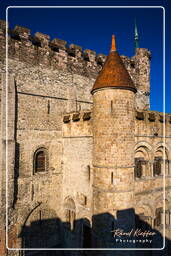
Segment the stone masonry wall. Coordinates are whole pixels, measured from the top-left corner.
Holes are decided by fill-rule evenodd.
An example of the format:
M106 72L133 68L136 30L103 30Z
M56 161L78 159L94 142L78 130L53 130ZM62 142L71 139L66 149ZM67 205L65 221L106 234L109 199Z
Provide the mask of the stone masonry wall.
M42 209L46 208L51 210L55 211L57 217L64 221L64 202L67 197L71 197L76 205L76 218L85 218L91 219L92 209L92 120L83 120L84 113L91 112L92 108L92 97L90 93L96 77L101 69L106 58L103 54L97 55L94 51L84 50L79 46L72 44L69 47L65 41L58 39L54 39L50 41L50 37L39 32L32 36L29 29L17 26L13 30L9 29L9 57L8 62L9 74L13 76L12 86L17 90L11 96L9 105L11 132L14 136L10 141L11 179L11 186L9 198L11 202L15 202L15 209L11 208L10 216L11 224L9 232L12 236L10 246L19 247L22 242L21 237L17 239L14 229L19 236L23 224L34 208L41 202ZM148 109L150 87L149 83L150 61L150 52L145 49L138 49L135 56L131 58L122 56L123 61L138 89L136 107L140 109ZM161 143L161 136L143 137L145 135L161 134L162 128L162 122L149 122L148 118L144 120L136 120L135 139L137 144L146 141L154 147ZM152 196L154 202L158 196L162 181L161 177L135 181L136 201L144 202L145 198L144 191L151 193L150 187L155 186ZM33 160L35 151L42 146L47 149L49 161L47 173L41 174L33 174L34 165ZM0 20L0 72L5 73L5 23ZM1 194L4 199L5 192L5 176L3 176L1 187ZM166 130L170 137L170 117L167 117ZM80 118L77 122L73 120L73 115L80 113ZM169 136L166 140L169 153L171 142ZM64 123L64 115L69 115L70 122ZM5 106L5 97L1 97L1 106ZM170 178L168 174L167 181L168 192L170 187ZM5 146L2 134L2 151L4 152ZM35 217L30 215L29 224ZM1 165L4 166L4 157L1 161ZM5 118L1 111L1 120ZM1 122L1 133L4 126ZM13 172L14 168L14 163L16 177ZM109 178L104 177L104 181ZM87 201L85 206L85 196ZM103 203L105 208L105 199Z
M107 88L103 90L98 90L93 95L93 175L93 211L94 225L93 230L99 238L95 238L95 247L99 248L118 247L113 243L111 233L112 223L114 223L115 228L121 227L126 231L134 227L134 215L130 213L134 206L134 190L133 186L134 180L133 174L134 156L134 93L128 90L114 89ZM118 217L119 212L124 212L125 212L124 216ZM108 219L105 215L110 215Z
M48 67L49 71L56 70L60 70L64 73L75 75L76 74L81 75L81 78L86 77L94 80L101 69L106 58L105 54L100 54L96 55L94 51L87 49L83 51L82 47L72 44L68 46L66 41L62 40L56 38L50 41L50 36L37 32L33 37L30 30L26 28L17 26L13 29L9 29L8 43L9 47L8 55L10 59L16 60L21 62L21 68L23 71L22 63L26 63L30 67L29 71L33 72L36 65L41 69ZM122 55L122 59L138 90L136 97L136 106L140 109L149 109L150 77L150 52L146 49L141 49L136 50L136 55L131 58ZM5 31L5 22L1 20L0 23L1 60L4 61L5 55L5 39L4 35ZM72 83L72 93L68 92L70 96L73 92L73 86L78 88L77 93L81 92L81 87L79 83L74 83L71 80L70 87ZM37 70L37 76L39 76L39 70ZM41 80L44 80L44 76L41 76Z

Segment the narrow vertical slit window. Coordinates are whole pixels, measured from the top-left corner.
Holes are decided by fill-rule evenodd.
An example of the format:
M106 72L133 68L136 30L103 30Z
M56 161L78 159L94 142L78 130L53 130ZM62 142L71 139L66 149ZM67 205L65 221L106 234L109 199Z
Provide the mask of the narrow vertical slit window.
M48 99L48 114L50 114L50 101Z
M111 172L111 184L113 184L113 172Z

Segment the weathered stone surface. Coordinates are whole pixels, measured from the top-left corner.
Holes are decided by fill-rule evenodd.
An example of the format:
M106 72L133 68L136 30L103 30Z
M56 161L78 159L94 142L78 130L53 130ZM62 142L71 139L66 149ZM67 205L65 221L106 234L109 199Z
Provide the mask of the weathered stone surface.
M88 50L82 51L82 47L71 44L69 49L74 51L69 52L65 41L57 39L50 41L50 37L41 33L36 34L37 41L29 36L31 30L18 26L13 30L18 33L18 38L9 36L9 62L8 96L6 93L6 85L5 76L0 80L1 118L1 124L0 135L1 139L0 154L0 182L1 212L0 224L2 234L4 234L5 212L6 156L6 145L8 149L8 180L9 226L10 246L18 248L28 239L23 232L32 232L38 223L43 223L52 246L62 247L67 246L79 247L83 245L83 232L82 223L86 222L91 226L94 212L100 215L107 211L112 215L125 208L134 208L136 213L151 217L149 222L151 226L161 231L161 227L155 226L156 210L162 205L163 199L162 189L163 185L163 168L161 175L154 175L154 158L163 156L165 163L167 200L166 205L167 210L171 212L171 149L171 114L167 114L165 123L162 114L155 111L149 111L150 73L150 52L146 49L138 49L135 56L131 58L123 56L122 59L138 90L134 100L130 91L108 91L97 93L94 99L94 103L90 92L97 76L107 57L101 54L96 56L95 52ZM5 22L0 21L0 71L5 75ZM39 149L44 149L46 153L46 172L35 173L35 154ZM134 178L134 158L143 158L142 178ZM69 205L76 220L76 228L73 232L68 231L67 205ZM54 219L59 221L61 240L57 234L50 236L51 228L54 224ZM8 139L6 135L6 101L8 97ZM101 215L97 221L99 227L105 221ZM164 124L166 127L166 145L163 141ZM171 237L169 225L166 229L167 237ZM1 254L5 256L5 247L1 246ZM143 117L137 118L136 107ZM11 252L7 254L18 256L18 252ZM1 240L3 245L5 240Z

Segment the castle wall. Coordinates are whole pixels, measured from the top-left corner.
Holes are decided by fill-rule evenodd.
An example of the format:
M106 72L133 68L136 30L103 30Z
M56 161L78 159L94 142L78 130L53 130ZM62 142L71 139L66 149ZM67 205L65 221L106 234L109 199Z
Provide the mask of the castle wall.
M136 201L135 205L136 213L141 209L141 214L143 211L145 216L152 216L148 218L148 223L162 233L163 231L163 226L155 226L156 210L157 208L162 207L163 209L164 198L166 198L165 202L166 212L166 237L170 237L171 235L169 225L169 213L167 213L171 211L171 203L170 205L171 197L171 121L171 115L166 113L165 119L166 133L166 137L164 141L163 133L164 131L163 114L158 112L152 111L146 111L148 112L135 113L136 117L135 136L135 158L136 156L136 152L141 152L141 156L143 156L146 163L143 167L143 174L141 178L135 178L135 197ZM154 175L154 165L155 157L159 155L164 159L161 168L161 175ZM165 172L165 180L163 175ZM165 186L165 192L163 191Z
M11 229L9 229L11 246L19 247L22 243L21 236L16 242L15 229L19 236L23 225L29 215L28 226L40 214L36 213L32 215L32 211L41 203L42 211L46 208L49 213L49 217L56 216L65 223L64 205L67 198L72 198L76 206L76 217L91 219L92 211L92 146L93 142L92 133L92 118L83 121L84 114L92 111L92 97L90 93L96 78L103 65L105 58L103 54L98 55L90 50L83 51L81 47L71 44L69 47L65 41L57 39L50 41L49 36L39 33L30 37L30 30L18 26L13 31L9 30L9 73L14 78L9 87L9 154L10 167L9 198L10 205L14 204L15 208L10 210ZM138 90L136 107L140 109L149 109L149 91L150 53L145 49L138 49L136 55L131 58L123 56L122 58ZM149 159L152 165L156 148L162 144L162 127L163 123L159 121L159 115L155 111L156 121L151 123L148 119L148 110L143 121L136 119L135 134L136 146L141 145L149 148ZM155 177L149 176L135 181L136 203L137 208L146 202L148 195L148 204L155 208L157 198L161 195L162 183L162 176ZM1 197L5 199L5 131L4 127L5 121L5 97L1 87L1 163L3 171L1 175ZM47 173L34 173L34 153L41 147L47 148L48 164ZM0 72L5 73L5 24L0 20ZM167 116L166 129L166 140L168 159L171 160L170 151L171 139L170 116ZM170 163L166 183L166 190L170 199L171 165ZM103 181L103 186L108 186L109 175L104 174ZM111 203L119 205L122 198L118 197L116 201L112 198ZM122 169L114 178L122 180ZM80 113L79 121L73 120L73 116ZM69 122L65 123L63 118L69 114ZM105 200L98 203L105 208ZM120 183L120 188L124 187L124 181ZM120 161L113 157L110 161ZM111 131L116 124L112 124ZM98 185L99 179L95 177ZM81 241L76 241L77 246ZM55 212L51 216L51 211Z

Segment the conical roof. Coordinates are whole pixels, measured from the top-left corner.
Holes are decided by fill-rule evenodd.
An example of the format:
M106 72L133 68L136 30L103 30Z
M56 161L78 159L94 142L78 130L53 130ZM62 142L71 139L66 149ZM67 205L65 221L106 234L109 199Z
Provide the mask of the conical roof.
M105 88L111 87L115 89L127 89L136 92L136 89L132 80L127 70L126 69L120 56L116 50L116 47L115 38L113 34L112 39L112 44L110 53L107 58L103 67L94 84L93 88L91 92L93 93L95 90Z

